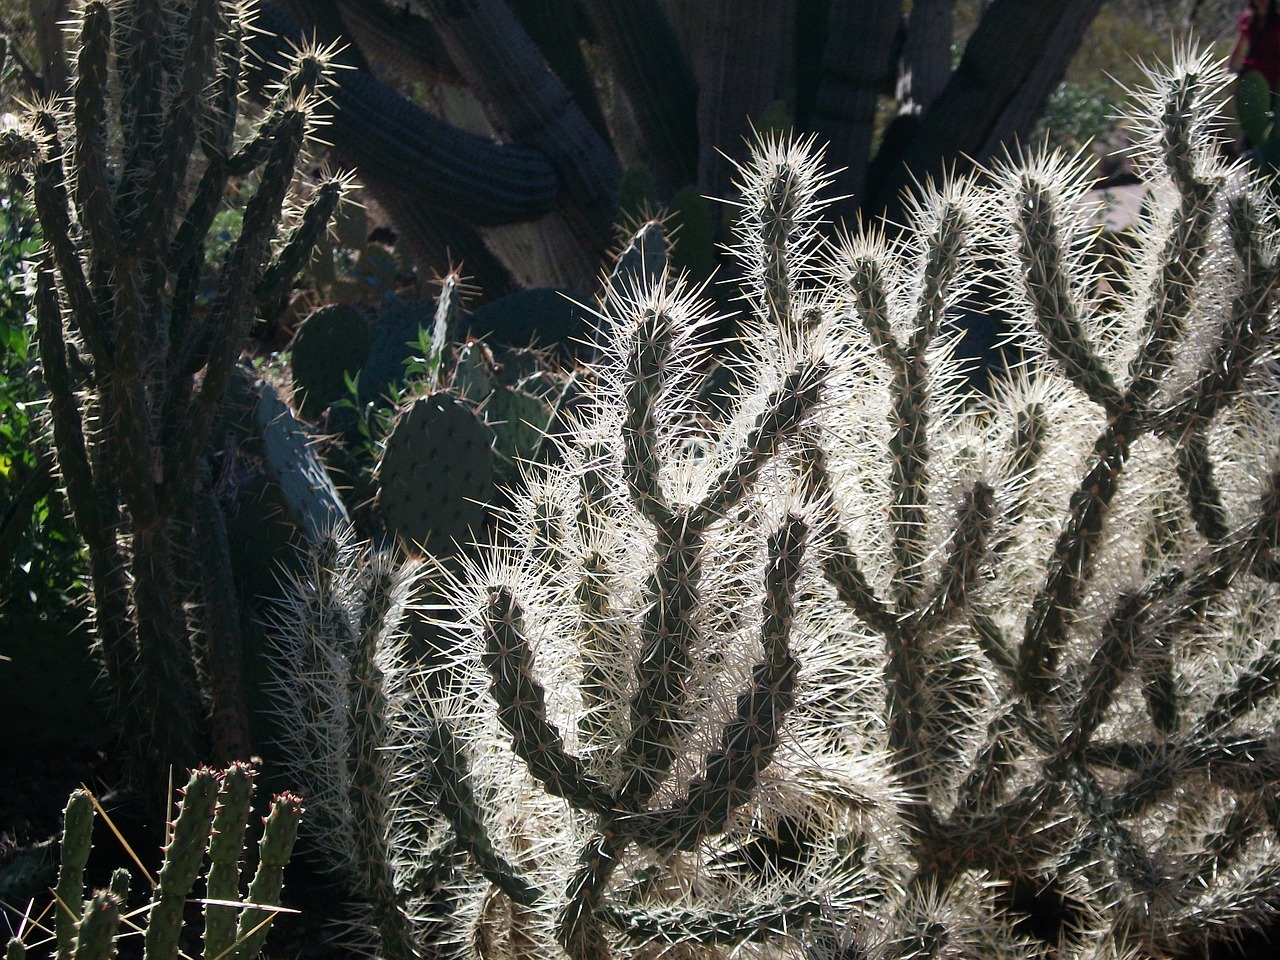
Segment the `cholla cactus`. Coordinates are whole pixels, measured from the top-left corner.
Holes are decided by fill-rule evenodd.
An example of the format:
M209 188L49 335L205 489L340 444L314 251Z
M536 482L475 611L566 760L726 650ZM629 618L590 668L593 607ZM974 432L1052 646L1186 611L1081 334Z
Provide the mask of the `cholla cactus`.
M32 105L19 125L0 133L0 170L28 181L45 244L37 266L37 335L58 463L77 530L88 547L98 645L108 683L140 753L160 769L205 754L210 732L222 759L247 756L249 745L241 676L238 606L209 451L223 446L213 435L228 381L259 304L286 293L345 190L342 178L326 179L280 235L277 230L322 97L326 52L302 50L286 71L260 125L238 143L237 120L250 6L216 0L169 4L153 0L87 0L72 20L78 50L69 98ZM206 262L207 240L233 177L254 186L218 274ZM205 723L206 699L216 722Z
M406 853L416 824L399 822L392 814L427 810L418 785L399 753L390 719L404 715L402 626L418 568L357 544L346 525L318 538L301 573L291 574L275 616L277 700L280 706L282 746L293 781L306 792L311 813L306 829L321 856L352 893L357 911L350 924L352 945L372 945L382 957L411 957L421 954L421 932L413 927L406 889L415 881Z
M1186 950L1265 918L1280 895L1277 686L1280 682L1280 467L1266 360L1275 338L1276 212L1256 182L1216 158L1208 127L1221 69L1187 55L1142 94L1152 203L1116 276L1095 256L1083 178L1069 161L1043 157L925 192L900 238L869 231L825 247L819 233L820 161L811 144L764 143L743 173L742 254L749 311L735 402L701 403L700 305L680 281L612 291L595 383L551 466L532 467L497 544L444 578L457 650L450 663L419 678L396 722L406 754L428 768L449 847L467 854L452 881L453 925L432 933L438 948L476 956L1038 957L1144 957ZM987 397L967 389L949 313L978 286L1002 299L1024 358ZM1048 945L1025 932L1011 892L1031 885L1054 892L1070 919Z

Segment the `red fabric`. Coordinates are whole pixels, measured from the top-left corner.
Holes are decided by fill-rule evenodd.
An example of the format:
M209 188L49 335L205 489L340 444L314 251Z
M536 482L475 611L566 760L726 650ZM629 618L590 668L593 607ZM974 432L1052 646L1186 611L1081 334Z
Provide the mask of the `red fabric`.
M1245 42L1246 53L1241 65L1240 72L1256 71L1262 74L1271 89L1275 92L1280 75L1280 17L1259 15L1252 8L1241 15L1238 24L1238 29Z

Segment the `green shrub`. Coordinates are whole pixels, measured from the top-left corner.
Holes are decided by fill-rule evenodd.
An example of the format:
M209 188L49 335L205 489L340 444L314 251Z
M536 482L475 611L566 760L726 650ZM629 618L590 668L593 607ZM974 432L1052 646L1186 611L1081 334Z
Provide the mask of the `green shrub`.
M0 553L6 560L0 567L0 608L10 621L30 617L58 619L83 597L85 571L81 544L72 527L64 503L56 489L51 447L47 440L42 412L46 401L35 358L33 321L25 273L40 247L33 216L20 200L7 194L0 198Z

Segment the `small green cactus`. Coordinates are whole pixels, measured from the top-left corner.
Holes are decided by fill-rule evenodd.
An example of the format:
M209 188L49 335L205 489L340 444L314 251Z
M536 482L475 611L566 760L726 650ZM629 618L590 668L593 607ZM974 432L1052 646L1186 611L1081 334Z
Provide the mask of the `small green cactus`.
M241 861L256 772L247 764L235 763L222 772L204 768L193 771L183 793L176 819L170 826L162 867L153 881L151 903L128 922L141 930L145 960L178 960L185 923L184 914L207 854L208 861L201 960L254 960L259 954L280 901L283 868L290 858L303 811L300 798L285 792L273 799L260 843L258 866L246 895L242 888ZM56 957L108 959L114 956L124 931L130 876L126 869L115 870L108 888L85 897L84 868L89 856L97 802L85 788L72 793L65 810L61 864L54 902ZM7 957L24 957L27 948L20 937L9 942Z

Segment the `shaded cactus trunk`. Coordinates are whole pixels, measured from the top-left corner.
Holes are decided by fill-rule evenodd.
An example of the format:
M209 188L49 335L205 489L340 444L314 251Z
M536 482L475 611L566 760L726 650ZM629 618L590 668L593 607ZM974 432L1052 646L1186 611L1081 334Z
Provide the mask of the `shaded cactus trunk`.
M208 753L208 712L216 716L213 751L224 759L247 755L250 749L238 665L234 590L210 488L215 473L207 458L224 390L258 303L287 289L340 198L341 181L323 183L276 253L271 244L308 131L324 57L304 52L293 62L277 101L248 143L236 146L237 95L245 56L240 8L212 0L177 7L139 0L126 4L86 3L76 23L80 50L65 115L50 104L35 107L22 127L5 134L3 165L28 177L47 248L38 270L38 342L51 404L57 459L77 527L89 547L98 641L109 686L137 754L162 767ZM257 177L257 188L243 210L243 225L216 277L212 303L196 299L207 273L204 244L230 177ZM202 691L194 664L205 661L209 684Z

